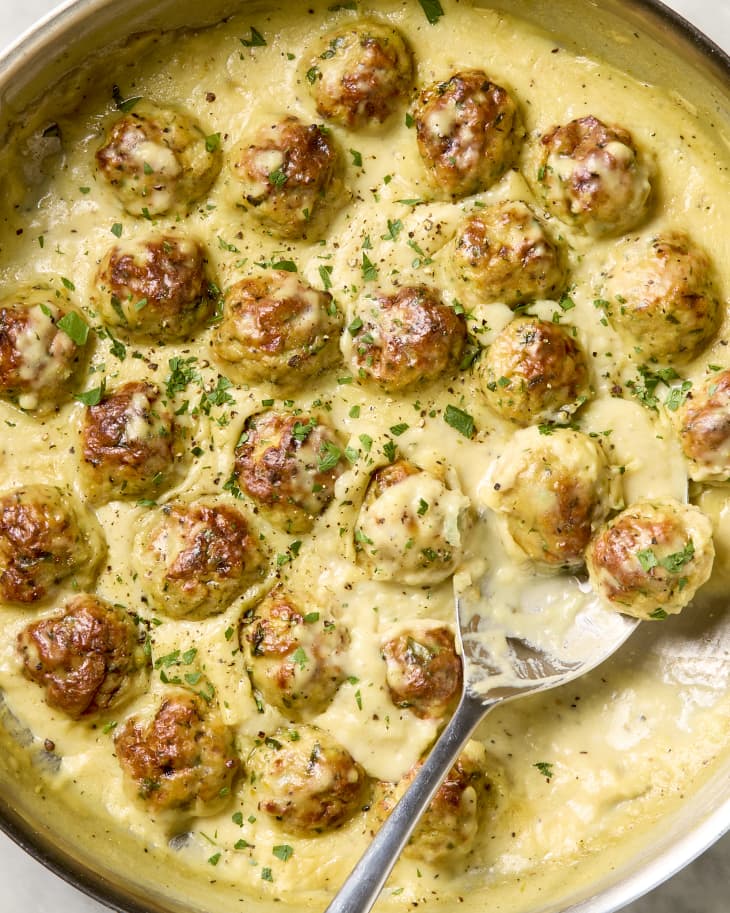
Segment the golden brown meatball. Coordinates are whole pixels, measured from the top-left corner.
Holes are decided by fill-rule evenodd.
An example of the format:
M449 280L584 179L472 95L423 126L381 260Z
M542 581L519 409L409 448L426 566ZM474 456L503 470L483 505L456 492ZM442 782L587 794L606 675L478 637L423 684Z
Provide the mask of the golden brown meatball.
M199 330L215 309L213 296L206 272L206 255L203 245L195 240L162 234L144 239L117 243L105 256L98 270L96 286L92 292L91 301L105 323L127 338L154 341L171 342L189 337Z
M532 317L520 317L513 320L497 335L479 364L479 378L482 392L491 408L502 417L522 426L545 421L566 421L590 396L587 365L584 353L567 327Z
M553 128L540 138L535 188L553 214L566 223L596 237L623 233L634 227L644 218L651 189L649 169L637 152L631 134L620 126L605 124L593 116L587 116Z
M273 271L263 276L243 279L227 291L222 320L215 330L212 343L214 354L222 363L227 376L241 383L260 383L268 381L283 385L293 386L327 368L339 358L339 340L343 318L329 293L314 289L291 272Z
M254 686L261 694L266 702L279 708L285 716L295 720L307 719L325 710L345 677L342 654L350 643L348 631L324 612L304 606L280 585L242 619L240 641Z
M66 581L76 588L85 589L95 580L98 567L106 552L106 544L100 527L94 515L69 492L51 485L35 484L17 488L0 494L0 597L4 602L25 605L42 601L55 595Z
M431 182L437 191L448 197L463 197L486 189L502 176L513 161L519 144L524 134L515 102L506 90L490 81L489 77L482 70L470 69L456 73L445 82L436 83L422 92L415 113L418 148Z
M384 122L394 111L411 86L413 64L411 52L402 35L386 22L364 19L323 34L309 59L305 76L320 115L350 129L359 129Z
M464 535L469 519L469 501L459 489L447 486L446 481L403 460L399 460L375 471L370 481L355 527L355 540L359 562L375 580L395 580L408 585L423 586L440 584L453 573L462 557Z
M349 753L327 733L311 725L300 725L294 731L296 738L292 739L292 730L282 729L258 743L251 753L246 763L254 794L258 798L258 809L275 818L289 831L305 834L331 830L343 824L361 808L366 799L368 783L365 772Z
M404 852L406 856L432 864L441 865L467 855L473 848L480 824L484 820L491 784L487 771L488 763L486 750L480 742L470 740L441 785L414 832ZM386 817L413 780L422 766L419 761L396 786L388 788L376 811L377 816Z
M243 433L235 450L234 478L241 490L250 497L273 524L293 533L308 531L333 498L335 482L344 469L343 451L335 431L317 417L305 414L296 415L272 410L252 416L246 422Z
M53 409L70 396L71 389L88 351L89 327L79 311L71 305L67 298L50 289L39 287L25 287L0 301L0 396L26 410L42 413Z
M659 620L680 612L693 598L697 590L710 576L715 552L712 537L712 522L696 507L668 499L639 501L622 512L600 531L591 543L586 558L591 584L607 605L621 612L638 618Z
M560 293L565 286L566 276L563 257L559 248L550 238L530 207L521 201L505 201L471 214L461 223L453 242L446 247L446 267L450 276L456 284L455 291L460 300L475 304L500 301L512 307L527 301L551 298Z
M168 406L163 403L161 391L154 384L132 380L105 394L97 405L86 407L81 423L82 476L88 496L96 503L117 499L154 498L177 481L180 457L173 414Z
M77 719L116 707L145 688L149 663L143 646L146 638L146 631L133 616L122 607L113 605L95 596L84 594L70 599L60 613L31 623L20 632L17 641L26 677L45 688L47 704Z
M390 295L381 292L372 297L362 299L348 332L342 336L343 353L358 379L371 381L387 391L399 391L423 381L430 381L442 374L457 367L466 341L466 323L464 317L442 303L437 290L424 286L402 288Z
M255 217L275 235L285 238L299 238L318 233L325 228L331 209L341 194L342 188L339 176L339 156L333 137L319 125L307 125L289 115L282 120L263 127L241 145L233 160L233 172L243 185L243 196Z
M643 358L679 362L691 359L705 347L718 328L722 315L712 281L710 259L704 251L692 244L687 236L681 233L672 233L652 239L647 249L644 243L632 244L625 262L618 265L608 274L603 291L604 298L609 301L608 317L614 327L640 349Z
M145 803L151 813L178 810L197 817L217 812L230 793L233 780L240 765L235 749L233 731L223 724L218 713L200 696L182 688L169 689L151 720L142 720L136 716L127 719L115 737L116 754L127 782L138 799Z
M137 103L132 111L124 114L114 121L96 155L97 168L109 184L124 208L132 215L146 217L189 212L197 200L207 194L219 174L222 162L222 154L217 144L210 143L196 121L184 112L142 100Z
M222 611L238 596L251 586L262 581L267 571L266 557L259 546L259 538L244 515L233 506L209 498L191 503L171 502L147 516L135 540L134 559L140 583L151 605L163 613L176 617L202 618Z
M709 377L699 389L692 389L680 410L680 444L689 463L689 473L691 480L707 482L724 482L730 480L730 370L725 370Z
M391 698L396 706L408 708L420 718L441 718L453 711L460 696L462 687L462 662L456 652L454 634L448 626L410 625L395 635L387 638L381 646L381 653L386 664L386 678Z
M534 561L552 568L575 568L583 564L584 554L592 535L619 501L616 478L612 473L599 443L581 432L557 427L545 435L535 426L517 431L487 473L482 491L485 503L503 518L507 533L521 554Z

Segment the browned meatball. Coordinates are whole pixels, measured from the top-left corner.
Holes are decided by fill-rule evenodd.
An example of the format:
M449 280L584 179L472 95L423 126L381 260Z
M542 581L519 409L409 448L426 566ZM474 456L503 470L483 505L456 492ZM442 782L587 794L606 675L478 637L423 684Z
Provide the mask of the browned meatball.
M40 287L26 287L0 301L0 396L29 411L46 412L51 410L70 395L71 388L88 351L88 326L78 310L72 307L67 299L51 289Z
M310 725L300 725L294 731L297 737L292 740L291 730L282 729L258 743L251 753L246 764L259 810L277 819L288 830L300 833L317 833L338 827L354 815L366 799L368 782L365 772L346 750L324 731Z
M680 411L680 440L683 451L690 464L689 477L696 481L722 482L730 480L730 370L725 370L709 377L699 389L692 389Z
M374 579L392 580L409 585L426 586L439 584L453 574L462 559L465 533L469 523L469 502L457 486L404 460L399 460L376 470L371 477L355 527L355 539L358 563L366 569Z
M249 496L273 524L291 532L306 532L333 499L335 482L344 469L343 451L335 431L317 417L305 414L297 415L272 410L249 417L235 452L234 477L241 490Z
M620 126L605 124L593 116L586 116L553 128L541 137L538 155L536 189L548 207L558 218L593 236L620 234L636 226L645 216L651 188L648 167L637 152L631 134Z
M678 362L690 360L703 349L718 329L722 314L712 280L710 259L703 250L693 245L684 233L671 233L651 240L650 244L632 242L627 251L626 259L609 272L602 293L610 305L607 312L611 324L639 348L643 358Z
M661 620L682 610L693 598L697 590L710 576L715 552L712 537L711 520L696 507L668 499L639 501L627 508L602 529L591 543L586 558L591 584L606 604L620 612L644 619Z
M473 848L480 825L484 818L492 785L488 770L487 752L482 744L473 740L468 742L455 764L448 773L422 818L404 852L406 856L437 865L444 864L467 855ZM388 787L376 810L376 816L387 816L420 770L423 762L418 762L395 787Z
M99 564L107 550L103 535L94 515L70 493L54 486L37 484L20 487L0 494L0 599L6 602L24 605L41 601L56 594L63 583L69 579L80 590L94 582Z
M589 396L588 370L584 353L567 327L532 317L514 318L497 336L480 362L479 373L482 391L491 408L501 416L519 425L526 426L538 422L567 420Z
M339 357L339 340L343 319L330 294L313 288L290 272L273 271L263 276L245 279L232 286L227 292L222 320L214 332L212 344L216 357L222 361L227 375L239 382L259 383L269 381L282 385L292 386L332 365Z
M423 381L429 381L458 366L466 340L466 323L464 318L442 302L436 290L425 286L403 287L391 296L381 292L361 300L349 331L343 335L342 344L345 357L359 379L373 382L387 391L399 391Z
M47 703L75 719L105 711L120 704L145 688L149 662L143 647L147 632L130 613L99 598L85 594L70 599L61 613L33 622L21 631L17 639L25 676L45 688Z
M419 151L434 189L448 197L463 197L489 188L511 165L524 133L515 101L505 89L493 83L482 70L471 69L456 73L447 81L434 84L423 91L416 109L415 121Z
M291 719L306 719L324 711L346 675L342 667L342 654L349 644L349 635L346 629L322 611L304 608L296 598L281 586L277 586L268 596L243 618L240 633L241 644L254 685L267 702L277 707Z
M463 301L475 304L499 301L513 307L521 303L538 299L552 298L564 288L566 279L564 259L559 248L550 238L530 207L521 201L505 201L471 214L462 222L452 243L446 247L446 268L450 276L456 283L456 294Z
M420 718L441 718L453 710L461 694L462 680L462 663L456 652L453 632L445 626L428 626L421 625L409 627L382 643L381 652L386 664L386 678L392 700L397 707L407 707Z
M82 460L82 475L89 498L98 503L115 499L154 498L176 481L179 464L178 444L173 413L163 402L161 392L153 383L133 381L124 384L103 396L99 404L85 408L81 428Z
M507 536L506 545L513 545L517 555L554 569L579 567L583 564L585 551L594 532L621 501L617 477L611 470L599 441L581 432L566 428L556 428L544 435L536 425L515 432L487 473L483 486L483 500L500 516Z
M300 238L323 231L329 216L328 210L338 197L342 189L338 173L339 156L333 137L318 125L307 125L289 115L282 120L260 128L254 136L242 144L235 155L232 167L235 175L243 184L243 198L252 208L252 213L274 234L284 238Z
M388 23L372 20L361 20L326 33L322 36L308 61L305 76L320 115L351 129L358 129L383 122L391 115L410 88L413 68L412 54L402 35Z
M91 295L92 303L105 323L126 337L134 339L169 342L190 337L211 316L214 306L213 296L206 272L206 254L203 245L195 240L164 234L137 241L120 242L109 251L102 261L97 274L97 283Z
M140 583L151 605L162 612L177 617L203 617L223 611L233 600L251 586L263 580L267 568L266 557L259 546L258 536L242 513L233 506L208 499L190 504L179 502L167 503L158 511L150 514L137 535L134 553L134 560Z
M115 750L124 775L135 794L153 812L179 810L197 816L215 813L229 794L234 777L240 765L235 749L233 731L223 724L218 713L204 699L190 691L180 688L170 690L162 700L152 719L143 721L134 716L126 720L115 738Z
M111 126L102 145L96 153L97 166L126 210L132 215L149 217L173 213L187 213L209 190L220 172L222 155L217 143L210 143L198 124L186 113L142 100L137 103L133 110L120 116Z

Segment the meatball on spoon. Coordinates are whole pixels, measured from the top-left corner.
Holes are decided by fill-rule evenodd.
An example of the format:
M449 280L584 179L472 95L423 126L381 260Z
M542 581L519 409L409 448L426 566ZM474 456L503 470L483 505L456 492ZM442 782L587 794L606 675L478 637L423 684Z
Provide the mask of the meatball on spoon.
M511 619L491 618L481 588L476 586L457 593L458 636L464 668L462 696L458 707L412 783L353 870L326 913L367 913L373 906L399 856L444 779L455 763L474 730L488 712L502 702L562 685L593 669L618 649L635 629L639 620L603 608L598 598L589 598L568 629L555 635L544 622L533 625L529 633L514 627Z

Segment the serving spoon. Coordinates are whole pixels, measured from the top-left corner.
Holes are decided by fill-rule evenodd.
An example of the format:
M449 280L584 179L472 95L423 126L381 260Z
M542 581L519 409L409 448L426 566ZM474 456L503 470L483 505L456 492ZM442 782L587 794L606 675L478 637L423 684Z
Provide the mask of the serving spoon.
M616 651L636 628L637 620L603 608L598 599L583 587L585 598L571 620L554 632L546 617L533 616L528 627L520 624L520 612L491 614L484 610L488 599L483 588L469 584L461 591L456 580L457 641L463 661L463 691L456 710L411 784L350 874L335 898L327 908L326 913L368 913L376 901L392 869L424 812L467 741L488 712L501 703L563 685L590 671Z

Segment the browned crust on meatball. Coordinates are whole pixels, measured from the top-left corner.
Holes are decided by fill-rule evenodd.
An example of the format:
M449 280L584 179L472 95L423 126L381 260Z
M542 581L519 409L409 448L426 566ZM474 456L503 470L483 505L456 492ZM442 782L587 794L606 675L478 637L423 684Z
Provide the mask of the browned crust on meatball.
M371 476L366 497L368 503L378 498L389 488L400 483L410 476L417 475L421 470L413 464L403 459L399 459L392 463L378 468Z
M384 24L363 22L351 28L340 29L326 36L328 43L326 49L314 60L308 76L319 114L352 129L364 127L370 122L383 123L393 112L399 101L409 89L412 77L412 54L400 33ZM327 61L335 59L334 66L339 66L339 55L344 52L345 56L352 56L351 65L344 70L335 91L330 93L331 83L321 76L330 65ZM359 47L359 55L355 61L355 47Z
M391 698L396 706L409 708L420 718L438 718L453 710L462 688L462 663L456 653L453 633L447 627L437 627L422 631L404 632L386 642L381 651L386 663L386 675Z
M198 695L180 689L173 692L163 700L149 724L143 726L135 716L128 719L120 729L115 739L116 753L123 771L136 786L138 797L154 810L188 809L196 803L213 803L229 791L240 763L235 751L232 733Z
M474 69L457 72L445 82L435 84L424 91L420 98L415 119L419 151L434 185L454 197L465 196L487 188L499 178L511 164L516 153L517 141L522 135L516 104L508 91L492 82L484 71ZM431 122L442 113L453 123L452 130L444 135Z
M591 538L597 508L596 497L593 488L559 475L549 486L556 497L556 510L545 516L541 525L546 532L542 560L551 565L570 565L581 561Z
M344 469L340 447L334 431L313 416L271 411L250 417L245 424L243 438L236 448L234 458L234 475L241 489L263 508L274 509L272 521L296 531L308 528L315 517L322 513L334 496L334 487L337 479Z
M206 273L206 253L201 243L193 240L181 240L169 234L145 241L139 250L117 244L110 250L102 264L98 277L105 295L102 305L107 320L128 334L173 339L182 338L201 325L211 315L213 306L211 290Z
M491 407L502 416L520 425L527 425L539 419L550 417L565 407L578 405L587 398L589 392L587 363L583 351L564 326L532 318L516 318L496 338L486 355L483 368L485 395Z
M141 648L147 634L128 612L94 596L85 594L71 599L60 614L31 623L18 634L17 643L23 662L23 672L26 677L45 688L47 704L76 719L105 710L116 704L132 685L132 680L148 662Z
M175 459L175 429L172 415L160 403L161 391L153 384L140 381L131 381L106 394L98 405L87 407L82 423L82 454L87 474L104 486L109 483L118 497L131 497L163 490ZM159 424L159 432L152 437L126 439L130 409L136 394L142 394L151 404L142 417Z
M403 287L392 295L378 294L373 301L374 311L367 309L367 302L360 316L362 325L352 337L351 344L355 373L362 379L371 379L386 390L398 391L420 382L433 380L446 371L457 367L465 345L467 333L465 318L443 303L435 290L425 286Z
M252 656L268 656L281 657L289 655L297 648L298 642L296 627L304 623L304 617L287 595L278 588L266 600L265 616L261 614L261 606L255 614L244 616L241 633L250 646Z
M11 603L28 604L42 600L62 581L75 571L76 565L76 546L79 534L74 516L70 511L62 510L54 500L34 497L32 486L11 491L0 498L0 598Z
M701 464L708 462L712 463L712 456L727 447L730 440L730 370L726 370L710 378L700 396L695 396L690 392L683 408L680 432L681 445L686 456Z

